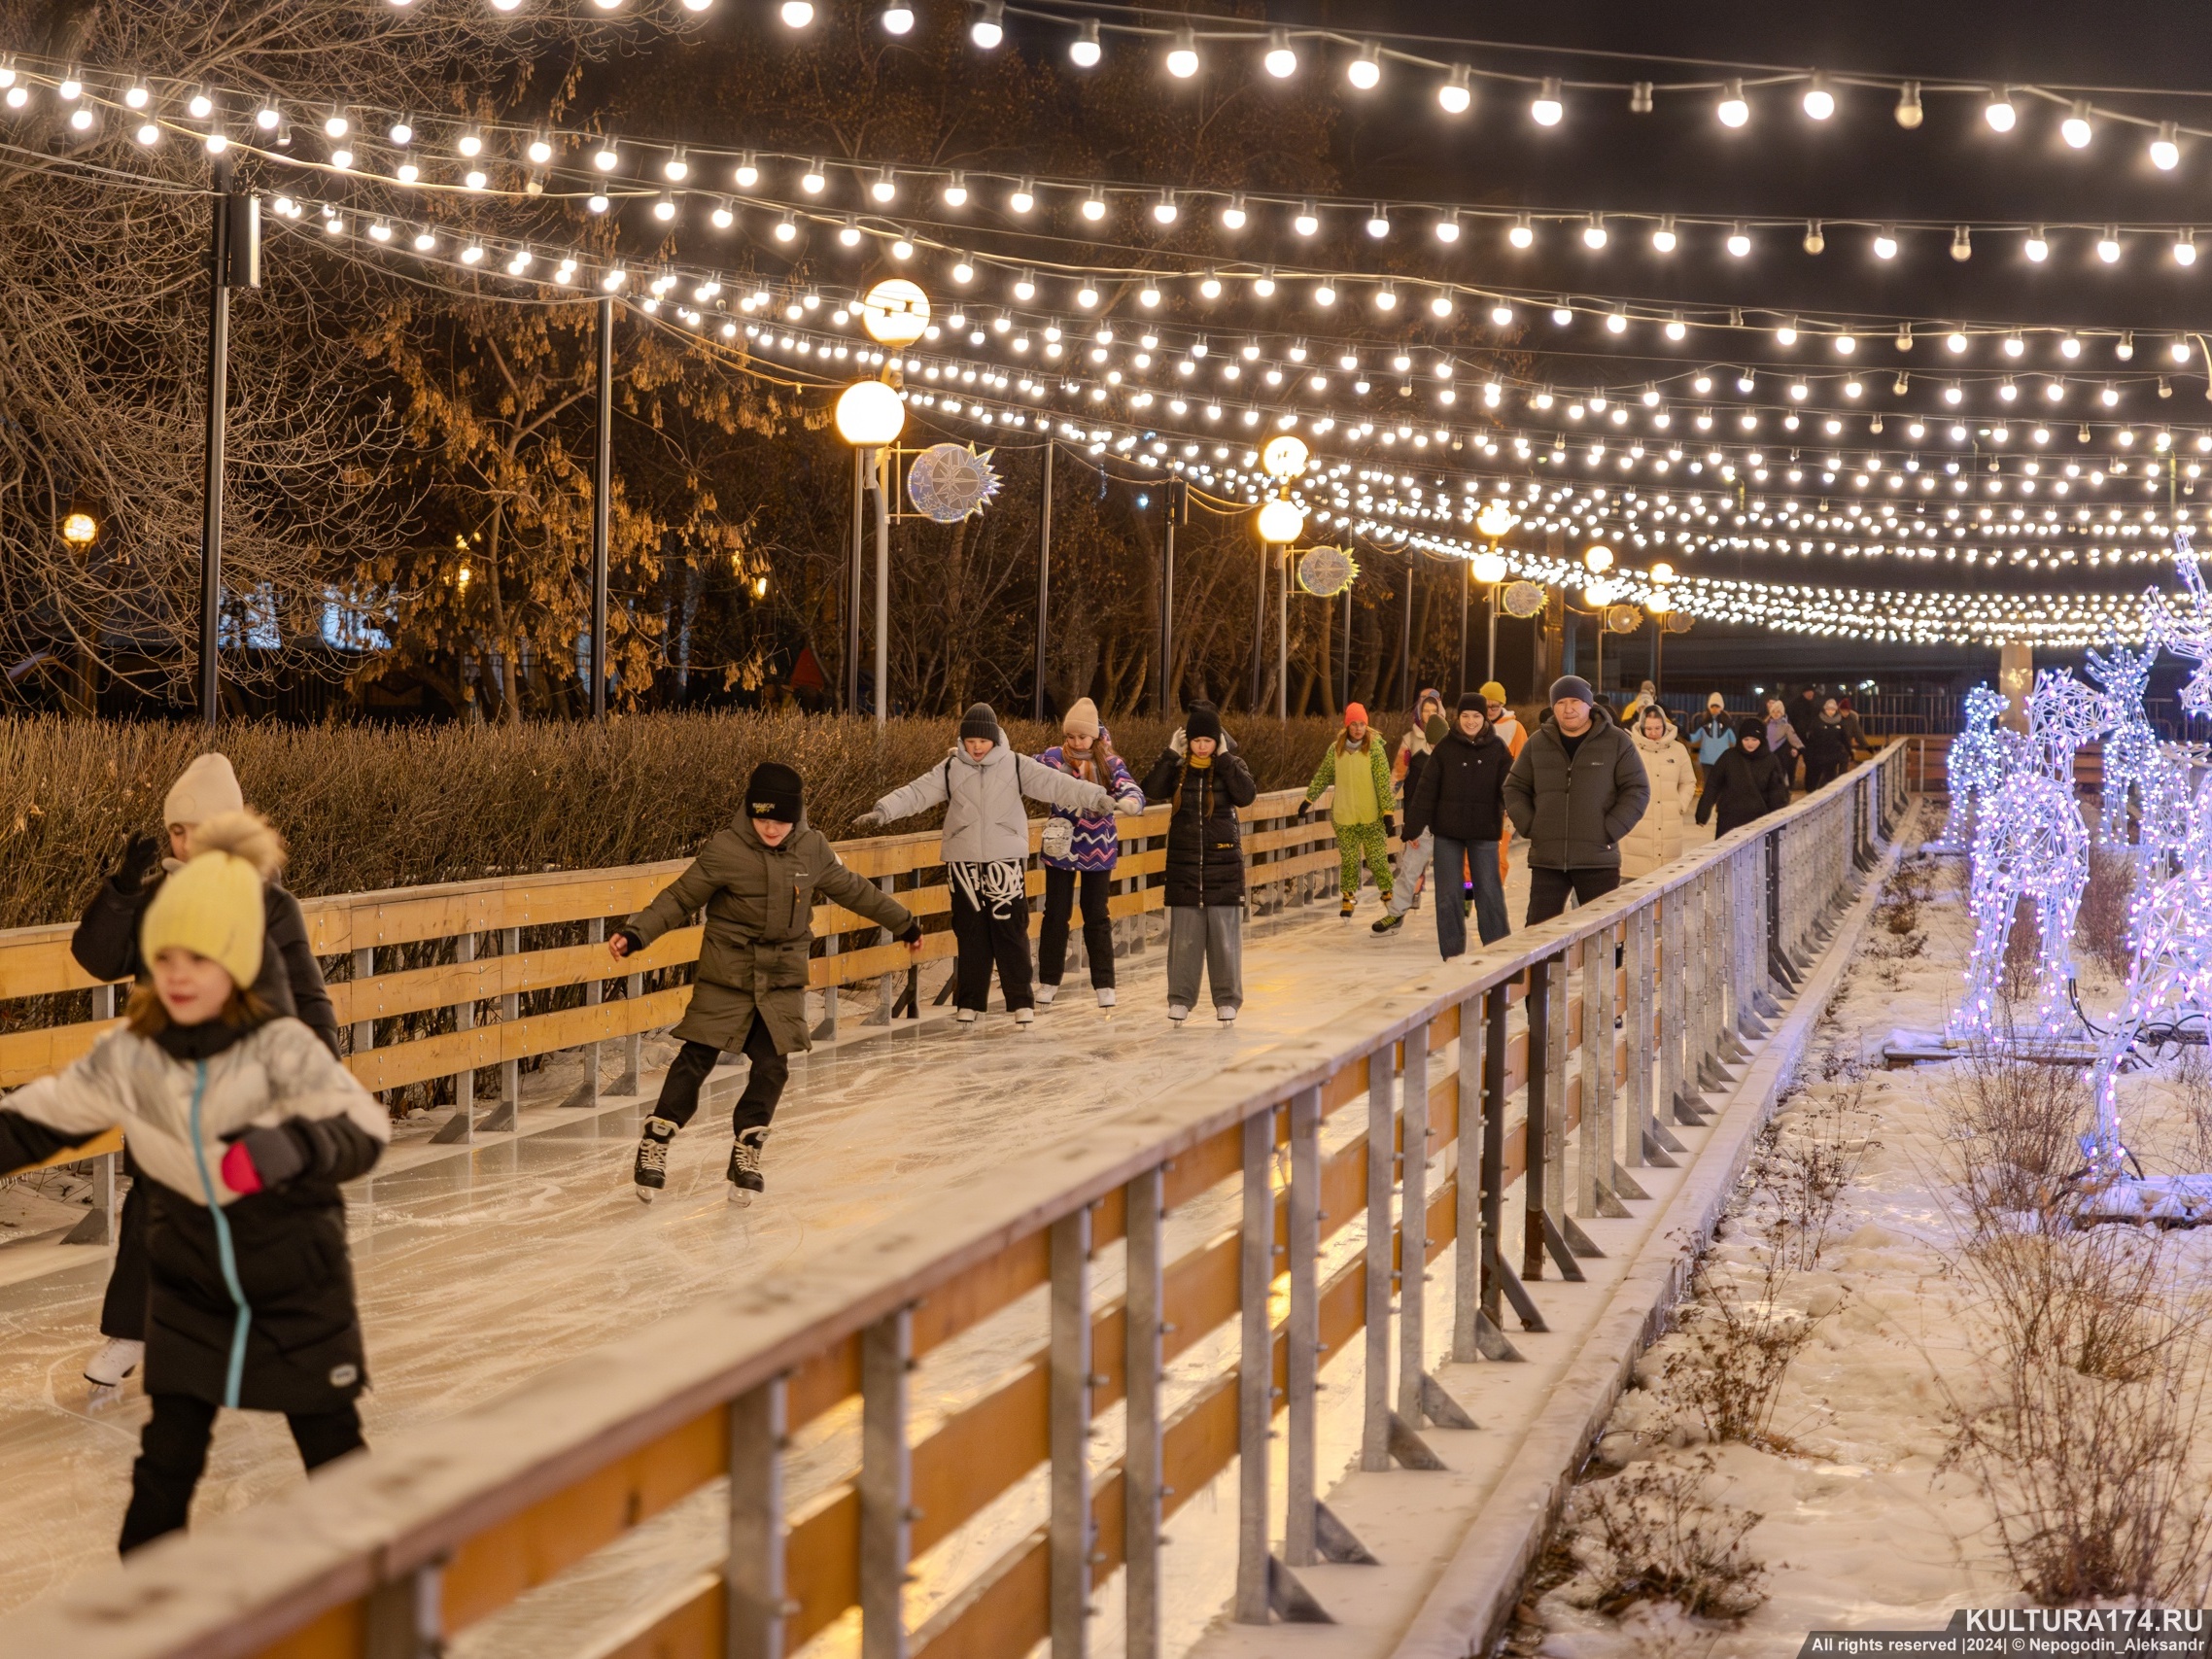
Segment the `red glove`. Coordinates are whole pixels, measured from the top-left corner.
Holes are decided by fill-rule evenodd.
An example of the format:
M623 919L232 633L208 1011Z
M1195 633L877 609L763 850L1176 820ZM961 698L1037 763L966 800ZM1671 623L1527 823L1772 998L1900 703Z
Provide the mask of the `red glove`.
M294 1137L282 1128L255 1128L228 1145L221 1162L221 1174L225 1185L237 1194L250 1194L282 1185L298 1175L306 1166L306 1156Z

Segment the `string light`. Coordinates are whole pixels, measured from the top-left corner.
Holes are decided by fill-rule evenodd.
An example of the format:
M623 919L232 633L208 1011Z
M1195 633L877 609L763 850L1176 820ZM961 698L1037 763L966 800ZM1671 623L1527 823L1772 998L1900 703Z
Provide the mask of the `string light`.
M1564 117L1564 108L1561 80L1547 76L1541 80L1538 90L1530 107L1532 119L1539 125L1548 127L1558 125Z

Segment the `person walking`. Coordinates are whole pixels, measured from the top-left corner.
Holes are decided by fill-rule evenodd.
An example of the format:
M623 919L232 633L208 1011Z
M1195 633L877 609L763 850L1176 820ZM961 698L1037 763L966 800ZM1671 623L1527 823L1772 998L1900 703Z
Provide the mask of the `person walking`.
M1633 881L1679 858L1695 803L1694 765L1662 709L1648 704L1632 737L1650 787L1650 806L1621 841L1621 880Z
M746 1204L768 1188L760 1173L761 1153L792 1067L786 1056L812 1046L807 1027L807 956L813 938L814 900L823 899L865 916L915 951L921 949L921 925L895 898L841 864L826 836L807 822L804 783L797 772L776 760L753 767L737 818L711 835L682 873L607 939L606 951L619 963L706 911L689 1004L672 1034L681 1045L640 1132L629 1178L640 1203L649 1204L668 1183L669 1145L699 1109L699 1090L726 1050L745 1056L750 1066L730 1122L730 1161L723 1174L732 1203Z
M1437 743L1406 798L1406 834L1433 837L1438 947L1445 961L1466 953L1465 887L1472 887L1478 934L1484 945L1495 943L1509 931L1502 876L1490 847L1503 836L1505 822L1504 785L1515 757L1489 725L1484 698L1479 693L1460 698L1452 729Z
M1392 768L1401 808L1409 800L1429 755L1447 731L1439 691L1426 687L1417 698L1416 724L1401 740ZM1433 852L1432 841L1407 830L1401 841L1393 892L1387 903L1385 916L1374 923L1371 931L1380 935L1400 927L1406 913L1418 905Z
M1228 742L1216 709L1203 702L1191 706L1184 724L1148 773L1142 788L1149 799L1170 804L1163 895L1169 925L1167 982L1169 1020L1181 1024L1196 1003L1202 972L1221 1024L1234 1023L1242 1004L1241 936L1246 881L1237 811L1256 800L1257 788L1248 767Z
M200 824L245 810L241 789L228 757L213 750L195 758L170 787L163 804L164 840L138 833L128 839L113 875L96 890L70 940L72 957L95 980L147 983L150 972L139 942L142 919L165 881L194 855L192 837ZM118 1388L141 1363L144 1354L149 1282L146 1199L139 1193L136 1156L126 1145L122 1164L129 1182L117 1220L117 1247L97 1327L104 1344L84 1370L86 1380L101 1388ZM276 1015L300 1019L336 1057L341 1052L337 1020L297 902L273 872L263 885L264 946L253 991Z
M1704 717L1690 728L1688 739L1694 750L1699 787L1702 792L1706 776L1713 763L1735 743L1735 724L1726 713L1721 694L1715 692L1709 695Z
M1304 814L1324 792L1333 788L1331 813L1341 857L1341 916L1354 915L1363 860L1372 874L1381 898L1388 904L1394 890L1387 845L1395 829L1389 767L1380 739L1370 730L1364 706L1354 701L1345 708L1343 729L1326 749L1299 809Z
M1737 745L1721 756L1710 773L1696 811L1696 823L1702 826L1717 814L1716 838L1789 804L1790 789L1778 762L1766 748L1766 725L1755 717L1747 717L1739 725Z
M25 1168L121 1126L135 1150L152 1235L146 1381L150 1403L119 1543L123 1554L184 1527L221 1408L282 1412L309 1471L363 1446L356 1400L366 1383L364 1347L354 1296L341 1184L369 1171L389 1141L389 1115L299 1020L276 1015L255 991L266 950L266 885L283 859L282 842L259 813L218 813L196 825L194 855L170 873L145 908L137 945L151 981L133 987L123 1023L62 1072L32 1082L0 1102L0 1175Z
M1507 703L1505 690L1502 683L1494 680L1484 683L1477 691L1484 703L1488 725L1492 732L1507 744L1509 752L1516 758L1527 742L1527 731Z
M1115 1007L1116 987L1110 898L1120 844L1112 814L1084 814L1055 806L1041 837L1041 856L1046 868L1045 905L1038 945L1038 1005L1053 1004L1063 977L1070 919L1079 896L1090 982L1100 1007ZM1063 718L1063 741L1037 756L1041 764L1105 788L1123 812L1141 812L1144 805L1141 789L1118 754L1090 698L1076 701Z
M1806 757L1806 791L1811 794L1849 769L1854 757L1850 732L1834 699L1827 699L1803 734Z
M1013 752L990 706L979 702L967 709L948 759L882 798L854 821L864 831L945 805L941 849L951 896L951 921L957 944L955 1018L963 1025L977 1022L986 1008L992 965L995 960L1005 1004L1020 1027L1034 1021L1025 871L1030 836L1025 799L1093 816L1111 816L1120 809L1105 787Z
M1765 744L1785 785L1792 783L1799 758L1805 749L1802 736L1787 716L1782 700L1778 696L1767 700L1767 716L1764 723Z
M1652 791L1635 745L1597 707L1587 680L1569 674L1554 681L1550 689L1552 719L1538 728L1512 765L1504 787L1505 810L1514 826L1529 837L1531 872L1527 922L1531 926L1562 914L1570 894L1583 904L1616 888L1621 879L1619 843L1645 812Z

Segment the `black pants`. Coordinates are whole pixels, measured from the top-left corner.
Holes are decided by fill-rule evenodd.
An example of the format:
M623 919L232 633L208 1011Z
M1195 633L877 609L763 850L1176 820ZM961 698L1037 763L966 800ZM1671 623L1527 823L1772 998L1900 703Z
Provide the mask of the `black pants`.
M733 1112L733 1132L742 1138L748 1129L765 1130L771 1122L788 1079L789 1061L778 1053L765 1020L756 1011L741 1051L751 1063L747 1080ZM700 1088L718 1062L720 1051L704 1043L686 1042L666 1075L654 1115L674 1123L679 1128L688 1123L697 1110Z
M992 965L995 961L1006 1007L1010 1012L1034 1007L1027 926L1028 915L1025 902L1008 902L988 910L977 906L960 882L953 881L950 892L950 916L957 948L954 1007L982 1012L986 1008Z
M1571 890L1578 903L1587 903L1617 888L1622 883L1618 867L1563 870L1532 866L1526 924L1531 926L1563 914Z
M102 1305L98 1331L106 1337L144 1341L146 1334L150 1290L150 1264L147 1242L149 1202L144 1192L144 1183L134 1175L117 1218L117 1250Z
M190 1396L158 1393L151 1398L152 1414L142 1434L141 1450L133 1465L131 1496L118 1547L124 1555L159 1537L186 1528L192 1495L203 1469L219 1407ZM364 1445L358 1409L352 1402L323 1413L287 1413L287 1422L305 1468L310 1471Z
M1818 789L1842 775L1847 769L1848 762L1840 760L1815 760L1808 758L1806 763L1805 789L1809 793Z
M1058 986L1063 977L1070 917L1080 888L1083 933L1089 965L1090 984L1096 989L1115 985L1112 925L1109 912L1112 879L1111 871L1068 870L1047 866L1045 903L1038 947L1038 978L1047 985Z

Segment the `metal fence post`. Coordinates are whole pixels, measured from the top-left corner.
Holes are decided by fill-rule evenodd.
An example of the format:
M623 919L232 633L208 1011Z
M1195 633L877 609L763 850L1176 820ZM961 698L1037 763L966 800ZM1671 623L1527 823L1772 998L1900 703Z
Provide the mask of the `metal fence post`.
M352 977L356 989L354 996L356 1018L352 1024L351 1052L358 1054L369 1052L374 1046L374 1016L365 1016L365 1000L359 988L374 977L374 947L363 947L352 950Z
M1483 1200L1488 1178L1483 1164L1484 1123L1482 1081L1488 1062L1488 1038L1484 1014L1487 993L1478 992L1460 1003L1456 1089L1457 1101L1454 1209L1454 1310L1451 1357L1457 1363L1471 1363L1479 1357L1478 1319L1483 1311L1484 1259L1493 1242L1485 1221Z
M1395 1072L1393 1046L1387 1044L1367 1056L1366 1201L1364 1414L1360 1468L1371 1472L1390 1469L1390 1309L1393 1245L1391 1203L1395 1119L1392 1094Z
M901 1308L862 1332L862 1462L858 1487L860 1503L859 1588L862 1659L905 1659L904 1592L911 1556L911 1451L907 1436L909 1376L912 1361L912 1310Z
M1086 1649L1093 1535L1088 1451L1091 1416L1090 1209L1084 1205L1052 1224L1050 1241L1050 1630L1052 1659L1081 1659Z
M1400 1178L1401 1184L1399 1259L1399 1343L1398 1414L1409 1425L1418 1428L1424 1419L1426 1361L1427 1171L1429 1131L1428 1084L1428 1023L1409 1029L1403 1040Z
M1316 1558L1317 1450L1316 1437L1317 1376L1319 1362L1317 1269L1320 1181L1320 1089L1302 1089L1290 1099L1290 1184L1287 1205L1289 1305L1286 1334L1287 1500L1284 1557L1293 1568L1312 1565Z
M724 1659L782 1659L786 1589L782 1461L787 1430L785 1381L779 1376L738 1397L729 1406L730 1462L727 1562L725 1568L727 1640Z
M583 1046L585 1077L582 1087L571 1098L575 1104L591 1109L599 1107L601 1094L601 1042L596 1039ZM585 1006L603 1007L604 981L596 978L587 982L584 988ZM587 944L604 946L605 935L605 917L593 917L587 923Z
M1242 1196L1239 1258L1240 1338L1238 1362L1238 1546L1233 1617L1240 1624L1269 1623L1268 1443L1273 1389L1269 1306L1273 1263L1274 1215L1271 1182L1274 1142L1274 1108L1247 1116L1242 1124Z
M1555 1219L1564 1218L1567 1210L1566 1170L1568 1055L1571 1036L1570 1021L1575 971L1580 964L1583 942L1575 940L1562 954L1556 993L1547 1010L1544 1059L1546 1078L1545 1118L1542 1171L1542 1210ZM1587 1021L1588 1009L1585 997L1584 1016Z
M1128 1659L1159 1659L1161 1639L1159 1550L1163 1476L1161 1428L1163 1254L1163 1177L1157 1165L1133 1177L1125 1186L1126 1236L1124 1382L1126 1397L1126 1439L1124 1457L1125 1650Z
M1545 1252L1544 1214L1545 1124L1548 1117L1549 1070L1546 1060L1553 961L1563 958L1550 958L1532 964L1528 971L1528 988L1525 1000L1527 1073L1525 1089L1524 1150L1524 1228L1522 1277L1532 1280L1542 1278Z
M624 1073L617 1083L616 1093L634 1098L640 1092L641 1032L632 1030L624 1039ZM642 998L642 973L632 973L625 978L626 996L633 1001Z

